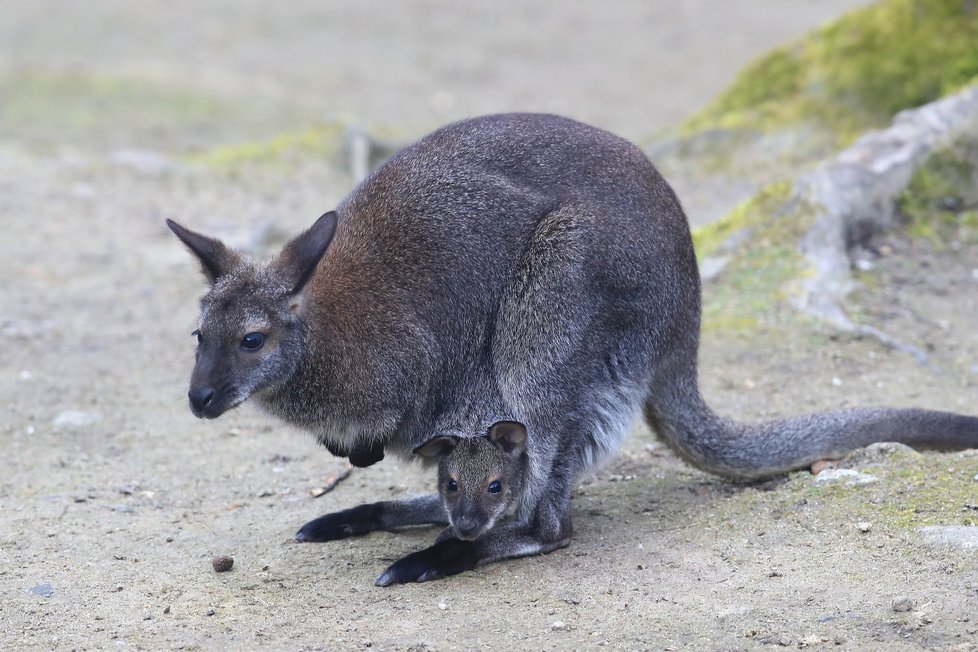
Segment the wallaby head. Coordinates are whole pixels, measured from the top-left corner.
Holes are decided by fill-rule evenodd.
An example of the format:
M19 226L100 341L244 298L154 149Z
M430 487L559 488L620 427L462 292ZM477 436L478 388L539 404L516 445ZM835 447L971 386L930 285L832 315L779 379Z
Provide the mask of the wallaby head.
M438 474L439 492L451 526L459 539L474 540L487 531L514 506L521 496L527 461L526 449L527 431L524 425L517 422L503 421L493 425L486 436L469 438L445 436L436 437L414 450L416 454L439 462Z
M277 257L267 262L256 262L226 246L221 241L192 231L170 220L167 225L198 259L212 287L202 300L199 327L193 333L198 341L195 366L192 374L188 396L192 412L200 418L215 418L240 404L257 391L287 381L296 370L304 350L304 335L301 317L302 292L332 240L337 222L336 213L328 212L309 229L288 243Z

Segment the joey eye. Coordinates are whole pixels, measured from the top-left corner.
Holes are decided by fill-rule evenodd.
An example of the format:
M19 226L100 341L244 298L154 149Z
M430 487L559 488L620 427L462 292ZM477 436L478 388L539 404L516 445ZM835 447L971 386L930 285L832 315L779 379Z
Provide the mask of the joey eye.
M502 484L498 479L489 484L488 489L489 492L495 494L501 492L502 488Z
M245 335L241 342L241 348L250 351L256 351L263 346L265 339L264 334L257 332L253 332Z
M190 334L196 338L198 343L202 342L202 337L201 330L197 329Z
M450 479L447 483L447 487L448 491L454 492L458 490L458 486L456 481L454 479Z

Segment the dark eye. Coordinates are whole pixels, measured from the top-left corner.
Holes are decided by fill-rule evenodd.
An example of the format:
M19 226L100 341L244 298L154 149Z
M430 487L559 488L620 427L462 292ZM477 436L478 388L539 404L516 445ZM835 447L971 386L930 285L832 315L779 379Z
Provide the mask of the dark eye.
M458 490L458 486L456 481L454 479L450 479L447 483L447 487L448 491L454 492Z
M199 344L202 340L202 336L200 330L198 329L199 330L195 330L190 334L195 337L197 337L196 338Z
M498 479L489 484L488 491L493 494L501 492L502 488L502 484Z
M261 333L255 331L244 336L241 342L241 347L246 350L251 351L255 351L261 348L264 344L265 336Z

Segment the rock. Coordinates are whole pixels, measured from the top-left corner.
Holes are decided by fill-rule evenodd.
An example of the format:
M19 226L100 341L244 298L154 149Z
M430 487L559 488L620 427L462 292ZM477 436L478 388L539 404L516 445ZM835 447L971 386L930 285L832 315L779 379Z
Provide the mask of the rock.
M927 543L934 545L949 545L955 548L973 550L978 549L978 526L952 525L954 526L925 526L917 529Z
M919 349L896 341L875 329L855 324L844 311L843 302L855 286L848 251L872 234L889 230L898 224L896 200L907 187L914 173L932 154L962 135L972 133L978 123L978 87L970 86L959 92L923 106L898 113L890 127L865 134L849 147L796 181L794 194L816 214L813 225L801 240L800 245L809 267L809 275L803 280L801 291L792 296L793 303L801 310L831 323L842 330L858 332L875 337L887 345L912 354L922 362L927 361L926 353Z
M52 422L54 427L58 429L67 428L78 428L92 425L100 419L99 414L74 410L67 410L59 414Z
M830 469L822 472L814 478L817 483L836 482L844 482L848 485L865 485L880 481L877 477L862 473L849 469Z
M29 593L41 597L51 597L54 592L54 588L52 584L48 582L45 582L34 586L29 589Z
M233 557L222 555L218 555L212 558L212 565L215 571L219 573L229 571L233 568L234 561Z
M569 629L567 624L564 622L559 620L554 622L551 626L551 631L566 631Z
M892 602L891 607L894 612L902 613L912 611L914 607L913 601L908 596L901 596L896 598Z
M723 270L731 260L732 256L708 256L699 261L701 281L705 283L719 277Z
M865 521L861 521L856 524L857 529L861 532L865 533L870 531L872 526L871 522Z

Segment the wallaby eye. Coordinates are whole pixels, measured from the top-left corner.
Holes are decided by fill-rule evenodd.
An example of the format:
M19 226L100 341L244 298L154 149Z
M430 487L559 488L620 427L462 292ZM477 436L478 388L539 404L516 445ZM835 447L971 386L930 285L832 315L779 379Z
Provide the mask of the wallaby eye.
M448 491L454 492L458 490L458 486L456 481L454 479L450 479L447 483L447 487Z
M265 338L264 334L257 332L253 332L245 335L241 342L241 347L246 350L251 351L256 351L263 346Z
M201 332L198 328L197 330L195 330L190 334L195 337L196 337L198 343L202 342L202 336Z
M488 487L488 492L495 494L501 492L502 488L502 483L498 480L497 480L490 483Z

